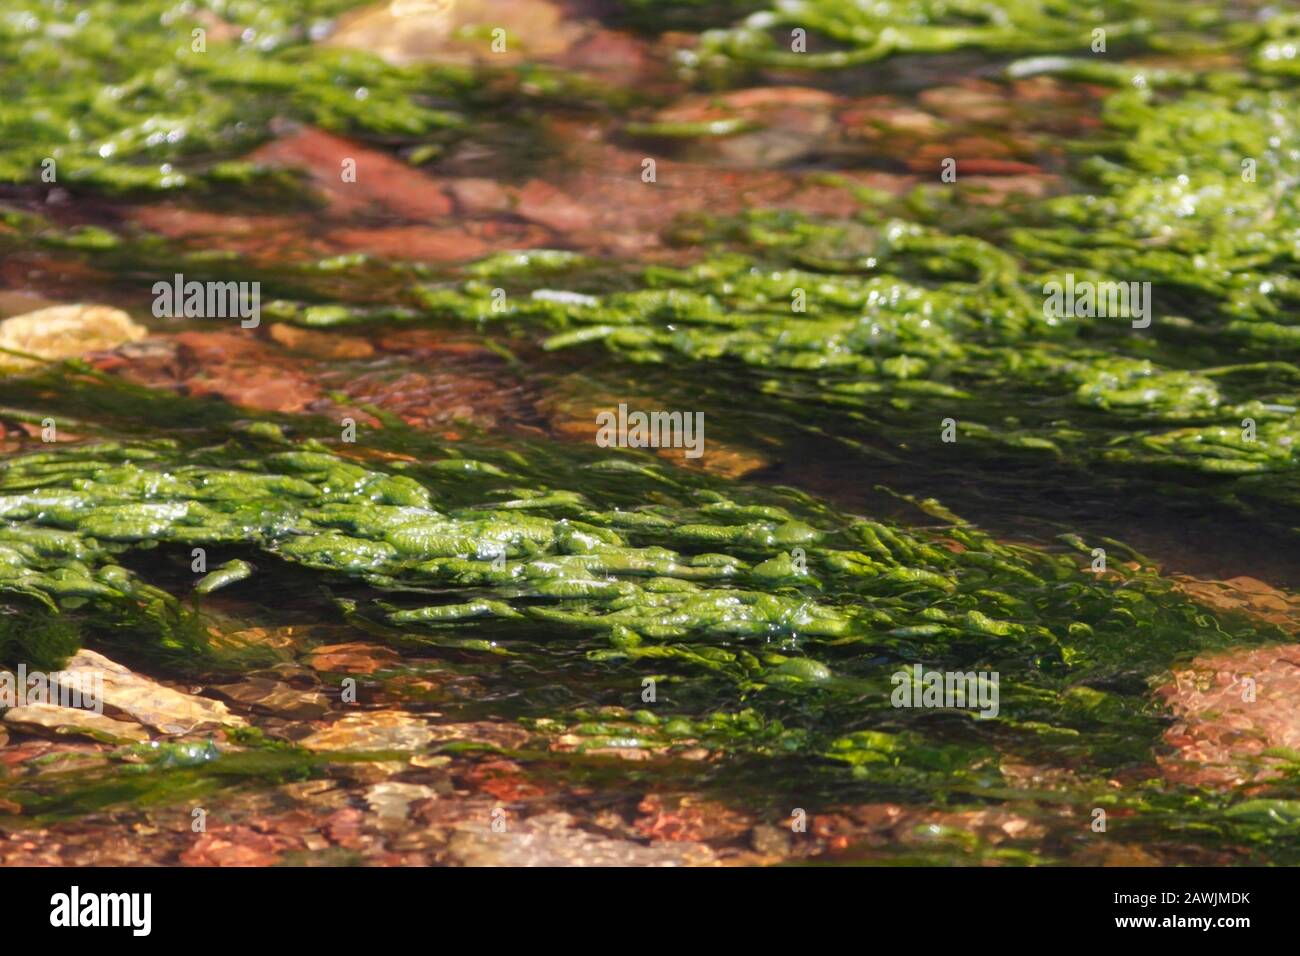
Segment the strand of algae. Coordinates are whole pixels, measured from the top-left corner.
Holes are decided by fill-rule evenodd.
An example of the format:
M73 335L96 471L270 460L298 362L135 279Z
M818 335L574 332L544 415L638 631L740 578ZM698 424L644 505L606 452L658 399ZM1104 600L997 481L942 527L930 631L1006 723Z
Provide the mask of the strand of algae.
M1224 479L1222 498L1294 507L1300 499L1294 477L1300 426L1293 314L1300 305L1296 193L1300 167L1291 144L1300 128L1300 105L1290 88L1252 89L1240 73L1206 74L1194 88L1172 97L1146 86L1118 91L1105 104L1107 137L1078 169L1092 191L1042 201L981 237L954 234L919 222L867 215L860 223L811 223L787 214L753 213L714 233L723 250L686 269L646 268L633 276L634 290L608 292L577 263L562 264L562 280L584 294L554 296L538 268L521 277L517 260L502 256L480 263L460 286L432 285L416 290L426 315L542 329L552 350L598 343L632 361L663 364L680 359L752 368L755 391L859 411L876 404L899 414L894 430L901 436L955 417L965 437L1076 462L1187 472ZM1047 284L1068 277L1097 284L1150 283L1154 324L1139 332L1122 315L1053 316L1044 307ZM346 308L325 312L287 307L282 317L305 324L335 324L366 319ZM1007 404L1027 410L1009 421L990 416ZM504 310L492 291L502 285L512 292ZM791 309L797 293L806 295L806 313Z
M269 137L273 120L301 121L329 130L431 149L447 142L467 126L469 114L491 105L496 116L512 112L506 104L526 86L528 98L567 97L576 90L591 98L611 95L577 78L526 65L497 85L473 69L451 66L396 67L366 52L337 49L319 43L336 15L360 4L360 0L200 0L186 5L164 0L100 0L72 5L56 0L6 0L0 4L0 184L70 183L107 192L201 190L229 193L272 188L283 202L297 180L235 158Z
M13 600L74 614L89 604L141 597L150 587L113 561L141 547L238 548L295 564L332 580L354 578L381 592L363 604L343 602L343 612L403 635L469 634L463 647L531 649L532 634L561 633L587 648L588 667L666 668L687 685L700 680L776 706L790 692L824 697L815 745L857 764L859 747L875 752L892 738L841 733L871 712L906 725L887 705L889 676L902 661L925 660L957 669L988 667L1003 672L1003 695L1026 727L1093 723L1109 708L1125 732L1109 736L1117 752L1130 753L1133 721L1154 728L1142 694L1083 693L1078 681L1102 682L1132 671L1154 674L1176 654L1263 635L1239 620L1223 624L1146 573L1125 581L1097 579L1068 557L1003 545L966 526L926 533L841 515L794 497L781 505L736 485L723 494L714 483L620 458L589 460L567 487L542 484L526 464L449 457L382 471L340 457L314 441L287 445L274 431L252 430L220 447L184 451L167 442L98 443L13 458L0 465L0 514L6 528L2 588ZM639 508L611 502L598 478L656 489ZM766 729L793 747L808 739L806 730L788 735L778 719Z
M527 458L509 452L445 449L406 466L366 467L313 443L288 443L276 428L257 424L229 443L204 450L165 442L96 443L12 458L0 470L0 509L27 576L8 597L22 608L48 598L60 609L45 620L65 621L117 598L96 590L70 605L57 581L62 555L78 555L93 576L102 560L155 545L253 548L261 574L274 574L278 557L332 580L355 578L380 589L379 599L340 605L350 619L370 618L403 635L469 634L459 647L501 647L554 674L556 643L585 648L585 675L656 674L672 698L653 712L547 706L529 723L540 735L575 734L589 746L699 747L768 761L824 757L827 788L838 764L873 798L965 803L1027 799L1000 774L1000 759L1068 754L1080 781L1053 801L1092 807L1113 769L1146 760L1163 724L1146 699L1144 681L1181 653L1278 635L1202 610L1147 573L1098 580L1065 556L1003 545L966 526L927 533L840 515L804 496L779 497L619 456L607 459L545 444ZM1002 715L992 723L888 707L892 671L915 660L941 669L994 670L1001 674ZM194 405L101 378L76 406L87 423L122 406L114 392L131 392L134 417L145 434ZM1200 797L1133 794L1120 803L1178 824L1221 813ZM145 775L124 789L111 777L86 791L86 800L173 799L161 778ZM84 804L50 782L49 794L9 790L34 812L75 813ZM1245 818L1198 830L1200 837L1268 844L1273 837ZM205 789L244 772L217 759L190 776ZM309 761L285 757L287 772L313 772ZM539 471L537 462L573 457L574 463Z
M787 0L752 14L732 27L704 32L699 48L685 56L688 66L738 64L763 67L826 70L852 68L902 54L938 54L967 48L1007 54L1088 49L1096 29L1104 30L1109 42L1158 47L1178 42L1198 48L1245 43L1258 36L1259 28L1247 23L1231 23L1228 37L1191 39L1195 32L1225 25L1224 4L1182 4L1145 0L1115 0L1111 2L1072 2L1068 0L969 0L941 4L918 0L889 0L868 4L841 3L834 0ZM806 34L804 50L792 48L791 31L798 29Z
M609 645L589 655L596 668L660 660L709 685L731 684L758 707L694 719L635 718L644 736L712 738L769 752L812 751L849 765L863 778L931 794L988 785L996 779L987 737L1013 752L1050 744L1057 754L1086 729L1089 743L1075 745L1100 769L1143 755L1158 725L1141 702L1140 680L1177 653L1258 636L1239 622L1226 623L1173 596L1159 580L1139 573L1123 583L1090 579L1061 557L1003 546L968 528L937 535L750 501L743 487L724 494L691 486L679 475L669 500L637 508L612 507L581 480L546 487L498 464L451 458L397 474L362 467L314 445L285 449L238 443L194 455L163 443L90 446L13 460L4 470L5 590L15 601L68 619L84 609L145 599L149 586L111 562L114 556L148 545L245 545L333 578L353 576L388 593L366 611L409 632L455 630L503 637L519 626L542 627L573 640L592 632ZM575 341L600 339L630 357L657 362L676 354L742 361L793 380L799 372L846 375L822 386L828 397L858 400L853 377L897 400L919 401L928 394L918 376L937 378L945 402L986 381L1018 377L1029 385L1078 390L1079 403L1127 420L1186 423L1219 408L1217 378L1236 391L1267 370L1254 361L1187 371L1137 356L1082 349L1034 313L1025 267L988 244L887 223L882 235L924 266L923 275L849 286L821 279L846 314L874 309L879 340L845 341L856 325L788 326L789 316L770 307L816 270L770 269L750 284L753 262L705 265L713 274L646 272L646 289L627 302L596 298L605 330L581 329ZM944 667L996 666L1004 672L1008 719L993 730L940 745L927 718L885 711L890 668L920 658ZM515 316L563 331L588 324L578 308ZM468 285L461 305L428 293L429 311L473 313L480 289ZM582 729L595 741L624 732L621 723L594 711ZM719 327L717 337L664 336L684 323ZM1018 361L1015 350L1045 342L1051 349ZM646 477L620 459L608 470ZM952 365L963 369L944 391L943 374ZM794 548L805 551L807 571L796 567ZM750 314L730 325L736 302Z

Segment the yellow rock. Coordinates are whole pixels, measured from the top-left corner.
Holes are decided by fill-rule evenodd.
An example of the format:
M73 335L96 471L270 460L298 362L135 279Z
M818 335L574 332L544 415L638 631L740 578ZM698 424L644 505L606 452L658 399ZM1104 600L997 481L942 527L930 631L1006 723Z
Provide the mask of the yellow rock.
M546 0L396 0L371 6L341 18L335 32L325 41L327 45L366 50L397 66L425 63L461 65L509 65L524 58L543 59L561 54L586 33L581 26L565 19L561 9Z
M328 332L300 328L282 323L273 323L268 330L269 337L282 347L305 354L311 357L326 360L343 360L367 358L374 354L374 347L364 338Z
M108 742L142 742L150 739L150 733L137 723L117 720L88 710L45 703L33 703L8 710L3 717L7 723L25 731L49 733L58 736L77 735Z
M301 746L314 751L385 751L420 750L434 740L434 734L429 724L419 717L393 710L384 710L350 714L299 742Z
M136 323L123 311L108 306L77 304L50 307L0 321L0 348L15 350L54 360L78 357L87 353L111 348L146 337L148 330ZM30 369L36 362L0 352L0 370Z
M243 718L230 712L223 703L172 689L136 673L96 652L83 648L78 651L58 674L59 682L81 688L94 687L105 708L127 715L131 720L168 734L184 734L198 729L225 726L243 727L248 725Z

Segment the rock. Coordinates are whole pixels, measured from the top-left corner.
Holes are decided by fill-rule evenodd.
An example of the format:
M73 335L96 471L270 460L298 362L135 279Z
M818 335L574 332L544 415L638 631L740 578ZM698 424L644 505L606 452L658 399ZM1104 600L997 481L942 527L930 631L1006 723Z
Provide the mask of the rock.
M1300 750L1300 712L1294 704L1300 692L1300 645L1273 645L1258 647L1242 647L1197 656L1189 666L1176 670L1169 682L1156 690L1156 697L1166 705L1177 720L1163 735L1172 752L1157 759L1163 773L1173 781L1201 786L1233 786L1278 778L1285 760L1264 755L1272 749Z
M398 654L389 647L361 642L350 643L317 646L307 657L307 663L315 670L328 673L371 674L397 664L400 659Z
M1201 579L1180 575L1173 577L1179 589L1202 604L1227 611L1241 611L1293 633L1300 633L1300 597L1248 576L1239 576L1222 581Z
M545 796L546 791L529 777L525 770L517 762L507 759L491 759L477 762L460 773L458 781L469 790L487 794L504 804L512 804Z
M422 749L435 739L429 723L418 717L397 711L373 711L348 715L299 742L302 746L315 751L377 751Z
M86 353L109 349L142 339L148 334L148 330L137 324L122 310L105 306L78 304L49 307L0 321L0 347L28 353L47 359L56 360L78 357ZM29 368L37 363L17 356L0 353L0 369L11 370Z
M271 346L261 337L241 331L200 331L194 330L154 339L148 349L130 346L94 360L96 367L119 375L129 381L152 388L167 388L195 397L217 397L234 404L270 411L301 411L320 396L320 386L303 371L303 362Z
M319 220L304 214L298 215L285 214L267 215L216 212L185 207L175 203L154 202L134 205L122 210L125 221L174 241L177 251L218 248L253 259L266 257L278 260L295 257L304 259L323 254L327 247L316 243L320 230Z
M506 65L552 59L564 53L588 32L582 25L566 20L560 7L545 0L398 0L370 6L340 19L337 30L325 41L328 45L366 50L397 66L425 63L460 65ZM496 53L492 47L495 29L504 29L504 50Z
M399 225L373 228L358 227L338 228L329 232L329 238L339 250L361 251L378 258L389 258L446 262L464 261L481 257L493 250L493 246L461 225L433 227ZM510 245L529 241L527 237L511 237Z
M1012 122L1017 111L1016 101L1007 97L1005 88L998 84L973 80L962 85L933 87L918 93L917 101L925 108L946 118L965 123L982 123L1004 125Z
M541 410L550 416L551 430L560 437L586 443L595 443L601 428L597 416L603 412L613 412L620 402L626 402L631 410L654 410L660 406L653 396L616 396L604 394L593 394L588 384L584 395L572 391L549 396ZM649 448L645 450L673 464L735 479L770 466L772 461L754 449L729 444L710 437L706 433L702 454L697 458L686 457L686 449L674 447ZM627 430L620 430L617 439L618 447L627 447Z
M1145 867L1165 866L1170 865L1148 850L1134 844L1120 843L1113 843L1108 840L1097 842L1083 848L1071 863L1076 866Z
M916 146L905 161L912 170L924 174L939 168L947 157L956 157L958 177L979 176L1030 176L1041 175L1045 172L1037 164L1019 159L1024 145L995 138L971 135Z
M100 742L119 743L140 742L150 740L150 733L138 724L114 719L85 709L42 703L35 703L8 710L4 716L5 722L23 731L60 736L85 736Z
M451 837L448 851L456 861L467 866L515 866L538 867L565 866L599 867L610 866L670 866L715 864L718 858L710 848L702 844L666 843L650 847L628 840L611 839L576 828L573 816L558 812L535 816L522 821L513 821L508 815L500 818L506 828L501 833L492 829L492 820L457 825Z
M944 127L941 121L931 113L920 110L890 97L874 97L859 101L841 114L840 121L844 124L847 134L855 139L882 140L899 137L930 138L941 135Z
M635 84L643 89L647 86L656 83L671 84L671 72L664 68L663 60L655 56L650 44L643 38L623 31L597 29L568 50L558 65L564 69L591 75L604 82L627 88Z
M1046 834L1045 827L1009 809L991 807L975 810L943 810L913 807L887 803L849 806L838 812L811 817L809 830L812 835L825 842L827 849L834 852L902 844L917 845L950 838L953 833L970 834L987 846L996 846L1009 840L1039 840Z
M439 183L400 160L378 150L311 127L304 127L288 133L260 147L248 157L249 161L272 167L305 171L327 201L329 215L345 218L367 213L380 213L400 220L425 223L439 220L453 212L452 202ZM345 159L354 163L355 178L345 181L341 174Z
M463 215L473 218L489 217L509 212L513 204L512 196L508 190L493 179L470 177L464 177L451 181L447 187L456 205L457 210Z
M515 213L522 218L563 234L589 229L592 224L592 215L588 209L565 193L548 183L535 178L524 185L517 195Z
M433 724L430 728L432 739L439 742L474 743L506 750L513 750L522 747L534 734L518 724L502 721L483 721Z
M726 135L702 136L694 140L694 154L700 159L740 168L776 168L807 157L822 148L835 129L832 113L837 99L829 93L802 87L760 87L723 94L688 97L657 113L647 131L653 136L657 126L666 131L678 123L701 128L736 129Z
M634 825L639 834L651 840L676 842L731 841L750 831L755 821L747 815L737 812L717 801L707 800L691 795L664 795L652 793L642 799L638 807L641 814Z
M224 630L216 626L206 629L214 646L229 649L246 649L252 647L268 648L283 651L296 647L299 639L296 632L303 630L290 625L277 627L247 627Z
M0 290L0 317L18 316L59 305L57 301L31 291L14 289L12 290Z
M93 651L82 649L73 656L59 674L70 678L72 686L87 687L102 679L102 700L105 708L124 714L137 722L156 729L166 734L185 734L197 729L225 726L241 727L247 725L243 719L229 712L225 705L216 701L175 690L137 674Z
M366 792L366 800L371 809L380 819L382 825L402 824L406 821L411 804L420 800L437 799L437 792L434 788L421 784L397 782L383 782L371 786Z
M473 357L445 354L435 369L424 371L409 368L416 360L405 356L383 368L357 374L332 373L322 378L326 384L335 386L360 408L378 407L394 414L411 427L430 430L455 429L460 423L469 422L486 430L537 418L526 394L508 374Z
M751 843L755 851L766 857L780 858L788 855L790 851L791 833L788 829L765 824L754 827L750 835Z
M193 845L179 856L182 864L189 866L223 866L262 867L276 864L284 852L295 847L293 840L274 834L260 833L247 825L221 826L200 835Z
M302 720L318 719L328 714L331 708L330 699L322 693L295 689L280 681L263 677L252 677L235 684L213 687L214 692L227 699L265 713Z
M374 347L364 338L335 333L304 329L282 323L276 323L269 327L268 334L271 339L283 347L321 360L342 360L368 358L374 354Z

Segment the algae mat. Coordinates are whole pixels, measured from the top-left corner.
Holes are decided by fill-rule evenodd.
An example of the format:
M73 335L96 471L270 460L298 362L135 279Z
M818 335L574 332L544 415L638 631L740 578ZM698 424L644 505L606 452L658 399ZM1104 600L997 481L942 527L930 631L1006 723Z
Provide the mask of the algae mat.
M1258 4L988 0L961 4L797 2L219 2L0 0L0 855L4 863L227 865L1300 864L1300 721L1296 719L1300 444L1300 17Z

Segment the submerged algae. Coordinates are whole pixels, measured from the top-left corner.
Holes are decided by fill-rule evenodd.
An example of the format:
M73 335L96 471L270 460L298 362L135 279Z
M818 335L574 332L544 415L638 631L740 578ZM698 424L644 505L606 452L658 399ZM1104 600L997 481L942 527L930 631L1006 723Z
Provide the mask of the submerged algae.
M1149 46L1170 44L1172 33L1190 45L1193 30L1222 26L1226 13L1223 3L1173 3L1156 0L979 0L942 4L916 0L883 0L869 4L852 4L829 0L786 0L754 13L733 27L703 33L699 50L689 53L688 64L735 63L773 68L831 70L860 66L900 54L934 54L971 48L1000 53L1088 49L1099 28L1110 43ZM1225 42L1242 42L1257 35L1257 29L1248 24L1235 24ZM790 41L794 30L802 31L803 47L798 48Z
M1208 611L1150 572L1122 565L1101 576L1081 569L1088 559L1008 545L963 524L925 532L839 513L804 496L712 481L626 455L606 459L556 443L451 449L404 434L375 436L415 459L406 465L357 464L347 449L297 441L265 421L214 447L237 413L124 389L98 393L72 375L66 383L35 383L25 408L77 407L85 433L124 439L8 459L0 468L0 511L5 523L0 585L16 626L0 632L0 656L63 655L77 643L197 634L207 591L233 601L263 579L322 586L347 621L412 650L491 659L501 695L483 706L521 716L554 750L698 752L734 757L717 776L758 771L770 800L793 765L803 787L837 798L893 799L1085 813L1090 806L1120 807L1114 834L1260 848L1269 860L1295 859L1275 831L1285 804L1208 795L1152 781L1117 792L1112 779L1148 764L1164 724L1146 683L1186 652L1284 636L1243 617ZM857 427L865 410L882 409L872 428L892 438L936 430L942 414L959 417L961 437L1077 462L1156 463L1229 476L1231 495L1292 496L1295 398L1291 343L1295 155L1271 142L1295 123L1290 92L1253 93L1209 82L1178 99L1143 91L1112 96L1107 160L1078 166L1095 191L1030 208L1022 223L964 236L890 215L869 216L867 248L837 249L843 227L756 212L736 225L725 249L686 269L640 269L610 292L607 265L538 251L481 262L465 285L409 288L422 269L397 273L421 309L354 309L309 286L304 304L276 303L269 316L310 325L384 319L459 319L543 331L555 351L594 341L635 362L696 360L747 372L750 390L809 428L832 407ZM36 813L62 812L207 791L217 780L314 774L326 760L284 750L268 758L232 754L175 772L176 791L149 770L18 803ZM1042 310L1041 284L1068 269L1099 280L1155 278L1180 315L1159 318L1147 337L1095 316L1056 320ZM889 707L892 674L917 661L936 669L1000 673L1000 717ZM914 50L975 46L1011 53L1087 43L1081 19L1058 4L999 4L966 9L1052 15L1044 46L994 24L919 23ZM183 158L186 140L110 155L73 151L81 182L179 186L120 165L121 157ZM160 586L161 565L197 546L231 559L197 582L192 606ZM100 230L38 238L109 260L130 244ZM1067 783L1052 788L1013 782L1007 762L1068 767ZM383 133L331 99L292 114ZM862 31L841 36L862 60L907 47ZM1232 180L1246 147L1259 162L1258 195ZM828 35L859 10L815 3ZM628 710L650 676L660 687L653 709ZM424 137L444 118L422 115L400 135ZM230 147L211 129L190 141L222 154ZM497 283L512 290L505 314L488 306ZM151 429L179 435L185 445L133 439ZM1259 422L1254 444L1232 428L1246 414ZM235 257L206 263L219 276L244 267ZM412 106L404 76L384 99ZM1280 66L1283 48L1271 40L1257 59ZM111 122L95 132L94 150L115 141ZM807 314L791 311L794 290L807 292ZM351 262L320 268L349 279ZM836 55L796 65L841 66ZM1002 859L1047 859L1012 849ZM1152 5L1120 4L1120 18ZM299 435L327 433L299 419Z
M1291 90L1250 91L1235 74L1207 86L1170 98L1145 88L1116 92L1106 103L1098 156L1079 164L1076 173L1095 189L1027 206L1022 223L991 222L982 236L951 234L938 227L872 212L856 223L804 221L788 213L755 212L713 229L713 252L687 268L649 267L635 272L611 293L601 275L575 262L562 279L581 294L554 294L554 278L507 273L484 261L461 286L431 285L415 290L425 314L548 333L544 346L555 351L597 343L633 362L665 364L678 359L751 369L748 387L792 413L807 399L845 410L841 440L853 434L852 416L871 411L873 432L915 442L951 416L962 438L1065 460L1075 465L1193 472L1226 480L1219 497L1238 504L1249 498L1294 510L1300 498L1295 472L1300 434L1300 372L1290 316L1300 304L1300 211L1292 184L1300 179L1300 154L1288 146L1300 127L1300 101ZM1067 280L1103 289L1150 285L1144 320L1099 308L1066 315L1052 309L1048 289ZM310 315L300 309L283 317L310 325ZM365 321L361 312L334 321Z
M234 158L269 136L272 119L296 119L330 129L425 144L464 124L461 107L482 92L471 71L452 67L394 67L369 54L316 45L335 15L359 4L359 0L254 3L215 0L179 5L169 0L139 0L69 5L53 0L0 3L0 143L0 183L77 183L107 190L175 190L187 186L238 188L275 175Z
M153 589L111 561L139 547L230 548L261 554L257 574L278 575L275 558L306 568L337 586L350 579L371 586L373 597L339 602L347 619L411 647L458 634L463 650L479 646L597 675L659 674L671 698L714 715L677 711L686 724L673 726L670 709L642 727L638 737L712 739L728 708L756 707L753 747L835 757L900 786L930 786L949 773L957 752L928 769L908 755L930 752L918 730L930 717L888 707L890 674L918 659L946 669L1001 671L1004 715L994 734L1002 750L1036 749L1043 736L1090 730L1096 770L1139 757L1159 730L1139 675L1155 675L1180 653L1270 635L1242 619L1220 621L1147 572L1098 577L1067 556L1007 546L965 525L928 533L841 515L803 499L731 485L726 495L704 478L664 471L653 504L624 507L597 483L560 488L540 486L527 467L439 468L436 462L407 466L401 474L358 465L313 442L291 447L247 437L184 455L165 444L92 444L10 459L0 465L0 511L12 536L26 540L10 599L52 605L65 600L66 555L81 555L78 573L92 581L106 576L119 585L114 593L83 587L76 594L93 604ZM34 544L45 537L62 564L39 563ZM884 739L895 740L889 760L870 756ZM544 709L536 715L562 727L567 718ZM1079 698L1080 683L1113 690ZM750 748L732 735L719 746ZM857 734L866 720L876 737Z
M459 287L411 287L420 269L395 274L406 300L422 307L353 308L336 303L271 303L268 315L308 325L450 316L487 323L513 319L552 332L546 347L560 349L598 342L634 361L664 363L671 357L751 367L753 392L798 402L811 397L855 415L870 404L887 403L898 436L933 431L950 416L964 438L1078 463L1182 469L1226 477L1284 475L1288 480L1254 482L1248 494L1293 506L1299 497L1293 481L1300 371L1289 352L1297 335L1285 317L1299 301L1294 233L1300 221L1290 184L1300 175L1295 152L1285 146L1300 123L1294 92L1249 90L1232 74L1205 74L1197 88L1171 99L1145 85L1114 94L1107 102L1098 156L1076 166L1095 191L1048 200L1026 210L1023 224L995 224L980 238L872 213L854 235L854 254L819 255L845 239L844 223L802 223L787 214L754 213L735 224L722 244L750 251L724 251L683 270L652 267L632 275L636 290L601 294L607 267L558 251L494 257L466 269L474 278ZM1044 305L1045 286L1068 275L1095 282L1151 282L1155 322L1148 330L1130 330L1124 316L1055 316ZM554 267L565 281L591 291L559 297L536 287L537 274ZM996 414L1012 394L1033 411L1010 425ZM223 275L239 263L206 262L200 269ZM513 293L502 311L493 291L503 286ZM1010 17L1044 13L1031 3Z

